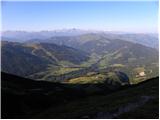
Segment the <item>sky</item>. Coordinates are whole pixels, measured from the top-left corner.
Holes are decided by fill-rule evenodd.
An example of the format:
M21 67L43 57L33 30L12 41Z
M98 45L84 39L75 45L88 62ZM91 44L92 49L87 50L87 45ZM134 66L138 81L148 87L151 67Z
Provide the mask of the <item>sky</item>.
M74 28L88 30L93 30L116 31L130 32L153 33L157 33L158 29L158 1L139 1L141 2L136 1L132 2L127 1L117 2L119 1L110 2L112 1L90 2L86 2L82 1L76 2L72 1L68 2L63 1L59 2L47 1L49 2L33 1L28 2L22 1L2 1L2 31L10 30L14 30L37 31L46 30L67 29Z

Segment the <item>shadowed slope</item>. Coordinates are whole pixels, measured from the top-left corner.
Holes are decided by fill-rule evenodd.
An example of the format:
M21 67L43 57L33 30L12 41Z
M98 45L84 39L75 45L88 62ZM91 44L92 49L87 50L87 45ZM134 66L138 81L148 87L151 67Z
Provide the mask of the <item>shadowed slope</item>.
M2 118L153 118L158 116L158 78L151 79L141 83L137 85L120 87L113 90L109 89L105 83L92 85L88 84L76 84L72 85L68 84L53 83L42 81L35 81L13 75L7 74L2 72L2 82L1 80L2 86ZM88 90L95 90L95 88L99 89L93 93L88 92ZM131 107L135 105L137 107ZM113 115L116 114L116 116Z

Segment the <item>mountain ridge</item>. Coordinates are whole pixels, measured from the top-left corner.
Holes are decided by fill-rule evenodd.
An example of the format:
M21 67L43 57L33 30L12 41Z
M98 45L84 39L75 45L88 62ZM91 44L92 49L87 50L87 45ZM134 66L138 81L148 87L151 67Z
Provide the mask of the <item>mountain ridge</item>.
M46 39L50 39L51 37L58 36L66 36L70 37L88 34L97 34L107 37L105 38L114 39L118 39L120 38L126 41L128 41L141 44L149 47L156 48L157 50L158 46L158 34L148 33L132 33L118 32L114 32L98 31L90 30L72 29L66 29L64 30L45 31L30 32L24 31L8 31L2 32L2 38L9 41L14 41L23 42L34 39L38 39L41 40Z

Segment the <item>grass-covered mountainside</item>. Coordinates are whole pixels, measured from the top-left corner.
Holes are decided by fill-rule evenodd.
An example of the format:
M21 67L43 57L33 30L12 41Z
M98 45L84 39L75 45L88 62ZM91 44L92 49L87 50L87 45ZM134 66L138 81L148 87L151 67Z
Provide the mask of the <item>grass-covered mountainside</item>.
M103 82L99 82L89 83L91 82L83 83L77 83L72 81L72 83L52 83L44 81L36 81L29 79L9 74L2 72L1 74L2 78L1 82L2 86L1 90L2 98L2 105L1 112L2 118L62 118L66 118L70 119L75 118L110 118L152 118L150 119L158 118L159 114L158 109L159 104L158 101L158 90L159 82L158 77L145 81L137 85L131 85L127 84L128 79L127 79L125 74L120 73L109 73L109 76L114 76L117 74L119 78L124 78L121 80L106 78ZM118 82L119 83L125 83L123 84L114 84ZM97 77L102 77L102 75L97 75ZM116 86L119 85L119 87Z
M67 119L76 118L158 118L158 87L159 83L158 72L159 65L158 60L159 55L155 42L151 45L150 41L158 40L152 36L138 35L137 36L120 34L119 35L100 33L90 33L84 34L83 31L77 33L73 30L68 33L73 35L66 35L65 32L58 32L56 37L54 34L46 32L33 34L22 32L16 36L20 42L8 42L15 33L7 37L2 37L3 41L1 43L1 66L2 86L1 90L2 98L2 118L69 118ZM26 40L21 41L20 38L26 38ZM36 36L41 33L41 36L37 37Z
M64 66L68 64L79 64L84 61L85 61L89 58L87 54L79 50L65 46L61 46L53 44L41 43L29 44L25 44L21 43L13 42L2 41L1 49L2 53L2 71L23 76L28 76L28 75L43 71L46 71L49 66L52 66L56 68L58 66Z
M118 38L110 35L104 34L89 33L75 36L54 36L50 38L46 39L34 39L27 41L23 43L9 42L2 42L2 71L30 78L39 80L56 81L62 82L71 81L76 78L76 79L80 80L79 76L80 77L87 77L87 75L93 72L97 73L113 71L120 71L126 74L129 78L131 83L135 84L158 75L158 50L154 48L149 47L138 44L132 40L128 41L122 36ZM139 39L144 37L146 35L141 35ZM132 35L129 36L132 37ZM93 80L94 79L92 75Z

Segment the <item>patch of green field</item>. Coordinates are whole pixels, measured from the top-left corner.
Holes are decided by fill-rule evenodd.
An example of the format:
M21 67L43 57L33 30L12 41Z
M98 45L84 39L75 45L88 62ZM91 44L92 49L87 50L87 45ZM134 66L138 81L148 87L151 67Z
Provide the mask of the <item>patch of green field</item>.
M74 78L68 81L70 82L67 83L74 84L83 84L92 83L90 84L103 83L106 79L106 75L101 74L97 74L95 75L87 76L77 77L79 78Z
M134 69L134 72L139 73L145 71L145 68L143 67L138 67Z
M49 68L48 66L47 71L36 73L29 76L29 78L33 78L39 80L48 80L48 78L53 78L53 80L54 82L55 76L58 76L66 74L71 72L80 70L82 68L76 67L67 67L57 66L49 65Z
M114 64L110 66L114 67L125 67L125 65L121 64Z
M45 73L44 76L42 79L44 79L44 80L48 78L49 77L55 76L59 76L65 74L70 73L70 72L79 70L82 68L78 68L66 67L59 67L59 68L55 70L54 68L49 70L46 75Z

